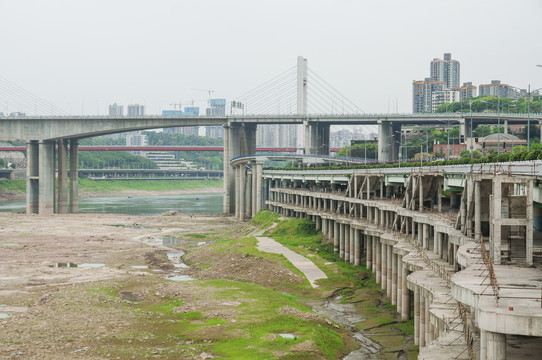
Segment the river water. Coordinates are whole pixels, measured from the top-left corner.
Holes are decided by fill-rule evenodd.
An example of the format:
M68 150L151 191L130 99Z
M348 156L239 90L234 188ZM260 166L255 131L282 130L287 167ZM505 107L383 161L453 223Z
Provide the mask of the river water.
M79 198L79 213L110 213L136 215L156 215L171 210L175 210L181 213L222 213L223 209L223 193L207 193L203 194L162 195L152 196L136 196L132 197L122 196ZM19 201L15 202L0 202L0 212L23 212L27 209L24 201Z

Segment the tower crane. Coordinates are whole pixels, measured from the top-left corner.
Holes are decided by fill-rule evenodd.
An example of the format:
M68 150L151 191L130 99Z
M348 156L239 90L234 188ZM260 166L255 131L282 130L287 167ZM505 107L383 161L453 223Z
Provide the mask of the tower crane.
M210 102L212 93L216 92L215 91L211 89L193 89L191 90L199 91L203 91L208 93L208 107L210 107Z

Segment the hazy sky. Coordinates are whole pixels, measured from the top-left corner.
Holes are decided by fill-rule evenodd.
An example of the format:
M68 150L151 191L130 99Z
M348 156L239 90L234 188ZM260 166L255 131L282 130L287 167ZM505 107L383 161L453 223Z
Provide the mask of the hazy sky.
M256 1L236 0L128 0L1 0L0 5L0 75L68 112L76 114L105 114L108 103L146 103L148 113L155 113L175 102L206 99L208 95L193 88L216 90L213 96L231 100L295 65L297 56L302 55L308 59L309 67L367 112L387 112L397 98L399 112L411 112L412 81L428 77L430 61L448 51L461 63L461 82L471 81L476 85L498 79L517 87L542 87L542 54L542 1L538 0L425 0L417 1L289 0ZM0 111L5 111L4 102L0 97ZM205 101L195 104L205 108Z

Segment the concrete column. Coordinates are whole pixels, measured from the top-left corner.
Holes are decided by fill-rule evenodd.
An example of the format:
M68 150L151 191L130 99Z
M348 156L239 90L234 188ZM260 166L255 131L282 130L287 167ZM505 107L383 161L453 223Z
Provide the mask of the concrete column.
M376 280L376 269L378 268L376 260L377 248L377 241L376 236L371 236L371 242L373 254L372 259L372 264L371 268L373 272L374 275L375 273L375 282Z
M420 330L420 294L419 287L415 285L414 296L414 344L416 345L420 345L420 336L419 338Z
M345 262L349 262L350 260L350 230L351 226L347 224L345 224L344 244L343 249L344 247L344 260Z
M439 183L437 187L437 197L438 211L439 213L442 212L442 184L440 180Z
M355 232L356 234L358 230L357 230L352 226L350 226L350 248L349 246L350 252L350 258L349 256L350 263L354 264L356 255L355 253L356 251L355 247L356 249Z
M396 260L396 275L397 273L396 282L396 306L397 304L396 311L400 314L402 311L402 268L401 255L397 254L395 254Z
M379 239L377 236L373 236L373 271L375 274L375 279L376 283L380 283L380 244Z
M372 263L373 252L372 237L368 235L366 235L366 268L370 271L372 271L373 266Z
M70 194L70 198L69 209L70 213L78 213L78 178L79 180L78 171L79 167L78 160L78 147L79 149L78 139L72 137L70 140Z
M235 215L237 219L240 219L240 208L241 189L240 172L240 168L241 167L237 166L233 168L234 176L235 179L233 183L235 186L235 190L234 194L235 198ZM281 196L285 196L284 194Z
M345 224L341 223L340 226L339 246L339 255L341 259L344 259L344 253L345 235Z
M425 322L426 316L425 305L426 307L425 301L425 297L420 290L420 294L419 298L420 300L419 311L420 315L419 316L419 346L424 348L426 344L425 339Z
M29 214L39 213L39 146L37 141L27 141L27 181L26 186L27 190L26 197L26 213Z
M436 227L435 226L433 233L434 233L433 240L433 250L432 248L433 253L438 254L438 249L439 237L439 233L440 232L436 231Z
M68 152L67 140L59 140L58 143L58 213L62 214L66 214L68 211L68 161L67 150Z
M380 244L380 256L381 262L380 260L381 268L381 287L384 291L387 287L387 245L382 242L382 238Z
M429 225L427 224L423 224L423 229L422 242L422 246L424 249L428 249L428 243L429 229Z
M423 207L424 195L423 181L423 177L421 175L419 178L419 211L422 212L424 211Z
M526 232L526 239L525 237L526 245L526 262L529 266L533 264L533 244L534 246L533 222L534 216L533 201L528 200L526 206L526 217L527 221ZM533 199L533 180L529 180L526 184L527 188L526 199Z
M431 335L431 328L429 314L430 297L426 296L424 301L425 305L425 316L424 314L425 322L425 342L426 346L428 346L431 340L430 341Z
M460 212L461 226L461 230L464 234L466 230L466 220L467 222L466 215L466 202L464 198L466 196L466 192L464 190L460 201ZM470 236L470 234L466 234L469 236Z
M486 340L486 354L487 352L486 360L506 360L506 335L501 333L496 333L487 331L485 336Z
M239 191L240 189L239 196L239 208L240 206L239 213L239 219L243 221L246 219L246 185L246 170L244 164L242 164L238 167L239 171Z
M393 296L392 293L392 281L393 273L392 275L393 261L393 251L392 253L393 248L391 244L386 246L387 252L387 256L386 254L387 259L386 282L387 296L391 298Z
M340 233L339 224L336 220L332 220L333 224L333 228L334 228L333 232L334 246L334 251L335 253L339 253L339 243Z
M401 320L408 320L410 317L410 297L409 290L407 287L407 282L408 270L406 266L402 264L402 258L398 267L402 270L401 281L401 292L402 290L401 299Z
M422 223L418 223L418 236L417 240L418 244L422 245L423 243L423 225Z
M393 247L390 246L392 263L392 267L391 272L392 270L391 281L391 301L392 305L396 305L397 303L397 288L398 274L397 270L398 262L398 258L397 254L393 253Z
M231 188L235 182L234 173L232 168L229 162L232 157L231 155L230 138L230 126L224 125L224 161L223 168L224 173L223 177L224 185L224 195L223 212L226 214L232 214L232 205L234 202L231 197L236 195L233 193Z
M257 181L258 177L257 173L256 164L252 164L251 187L252 192L251 197L251 201L250 205L251 209L251 214L252 218L257 212L257 207L256 200L258 196L257 192L258 194L257 188L258 190ZM260 198L261 196L261 188L260 190Z
M52 215L54 211L55 175L55 152L54 141L40 141L39 144L39 215Z
M487 331L481 330L480 331L480 359L483 360L489 360L487 356Z
M361 250L360 230L358 229L354 229L354 265L356 266L360 266Z
M474 204L475 220L475 228L474 233L475 231L474 238L475 240L479 240L481 237L481 182L479 181L475 181L474 184L474 190L475 200Z

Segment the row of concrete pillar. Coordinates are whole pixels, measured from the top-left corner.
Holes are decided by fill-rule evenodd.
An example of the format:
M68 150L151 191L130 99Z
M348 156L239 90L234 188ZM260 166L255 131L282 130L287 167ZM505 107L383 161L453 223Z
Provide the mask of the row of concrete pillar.
M238 219L242 220L253 217L262 207L263 200L262 195L262 162L254 162L251 164L246 162L242 162L233 167L235 178L235 214Z
M27 142L27 189L26 210L27 214L36 213L42 215L50 215L56 212L61 213L65 213L70 212L75 214L78 210L78 139L70 139L68 140L32 141ZM58 182L56 184L56 170L58 169ZM70 172L69 183L68 182L68 167ZM68 160L68 142L69 141L69 163ZM57 157L58 159L58 168L57 167ZM55 156L55 147L57 151Z

